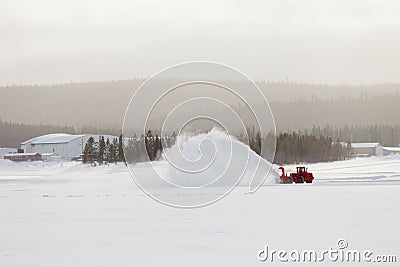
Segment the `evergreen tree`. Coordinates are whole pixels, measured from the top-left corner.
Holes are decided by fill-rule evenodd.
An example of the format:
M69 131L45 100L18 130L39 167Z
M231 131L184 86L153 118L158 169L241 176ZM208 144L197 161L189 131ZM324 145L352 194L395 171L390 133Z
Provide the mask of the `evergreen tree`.
M160 137L156 134L153 146L153 158L154 160L158 160L160 158L162 149L161 141Z
M118 140L118 152L117 150L118 156L118 161L121 162L125 162L124 151L124 146L122 133L121 133Z
M110 144L110 148L111 162L117 162L118 155L117 154L118 142L117 138L114 138L113 141L114 142Z
M98 149L98 156L97 160L100 166L101 165L102 165L104 160L105 152L105 147L106 145L104 140L104 136L99 136Z
M83 158L82 156L83 162L84 164L89 163L93 164L95 160L96 155L95 146L95 142L93 137L89 137L89 138L85 145L83 153Z
M152 161L154 160L154 143L153 136L151 130L148 130L145 137L145 146L148 156L149 160Z
M111 146L110 141L108 137L105 145L105 156L108 164L110 161L110 156L111 158L110 149L110 144Z

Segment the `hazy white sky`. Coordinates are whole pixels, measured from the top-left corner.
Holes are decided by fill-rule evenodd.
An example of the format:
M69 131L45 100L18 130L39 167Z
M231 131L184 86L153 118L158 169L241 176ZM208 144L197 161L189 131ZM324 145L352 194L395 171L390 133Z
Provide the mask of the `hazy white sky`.
M330 83L361 83L400 82L400 1L379 0L373 1L364 0L302 1L278 0L274 1L214 0L190 1L164 0L91 0L87 1L77 0L0 0L0 84L54 83L76 81L111 80L147 77L160 70L171 65L192 60L203 60L214 61L230 65L241 70L254 79L275 80L288 80Z

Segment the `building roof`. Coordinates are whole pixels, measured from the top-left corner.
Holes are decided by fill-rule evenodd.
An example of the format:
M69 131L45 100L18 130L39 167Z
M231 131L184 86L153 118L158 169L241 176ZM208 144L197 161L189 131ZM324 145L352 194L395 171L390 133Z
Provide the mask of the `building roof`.
M352 148L374 148L380 145L379 143L353 143L351 144Z
M28 140L21 143L21 145L24 145L29 143L34 145L41 144L52 144L63 143L67 143L73 140L85 137L89 137L91 136L95 138L95 139L99 137L100 136L104 136L105 139L109 138L111 142L113 137L114 138L118 138L118 137L110 135L104 134L85 134L75 135L62 133L58 133L56 134L49 134L33 138Z
M387 151L400 152L400 147L383 147L383 149Z
M12 157L19 156L27 156L42 155L39 153L10 153L12 154L8 154L4 155L4 157L9 156L14 156Z
M33 138L28 140L21 143L21 145L24 145L28 143L35 144L46 144L63 143L67 143L78 138L81 138L86 136L86 134L82 135L75 135L60 133L56 134L49 134Z

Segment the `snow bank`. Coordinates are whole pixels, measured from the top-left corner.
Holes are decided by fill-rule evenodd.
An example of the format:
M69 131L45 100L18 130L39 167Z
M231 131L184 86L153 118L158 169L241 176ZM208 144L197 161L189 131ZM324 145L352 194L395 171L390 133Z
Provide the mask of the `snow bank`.
M260 157L245 144L240 142L234 138L219 130L214 128L208 133L186 138L182 138L175 146L165 152L164 157L169 163L168 169L164 178L169 182L175 185L185 187L199 187L213 185L232 186L236 184L247 186L256 181L260 184L266 177L266 183L275 183L279 176L275 169L272 169L271 163Z
M13 165L17 164L12 161L4 159L0 159L0 168L4 167L15 166Z

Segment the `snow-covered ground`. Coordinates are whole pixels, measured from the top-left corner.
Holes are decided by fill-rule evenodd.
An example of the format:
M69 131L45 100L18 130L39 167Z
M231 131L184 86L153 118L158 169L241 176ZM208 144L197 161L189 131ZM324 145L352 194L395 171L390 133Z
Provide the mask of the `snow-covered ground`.
M338 162L311 164L307 165L316 178L313 184L265 185L254 194L248 194L246 186L235 188L228 196L212 205L197 209L177 209L160 204L143 194L132 180L124 164L98 167L94 168L76 163L15 163L0 160L0 266L195 266L247 266L280 265L279 261L269 262L260 262L257 253L266 246L275 250L323 250L337 247L337 239L347 240L349 249L370 250L376 255L397 255L397 262L400 262L400 229L400 158L388 157L384 158L367 158ZM150 164L137 164L133 169L145 171L150 168ZM371 266L395 266L399 263L370 263ZM331 263L327 261L321 265L334 264L341 266L342 262ZM300 266L307 266L311 263L294 263ZM170 196L180 198L179 194Z

